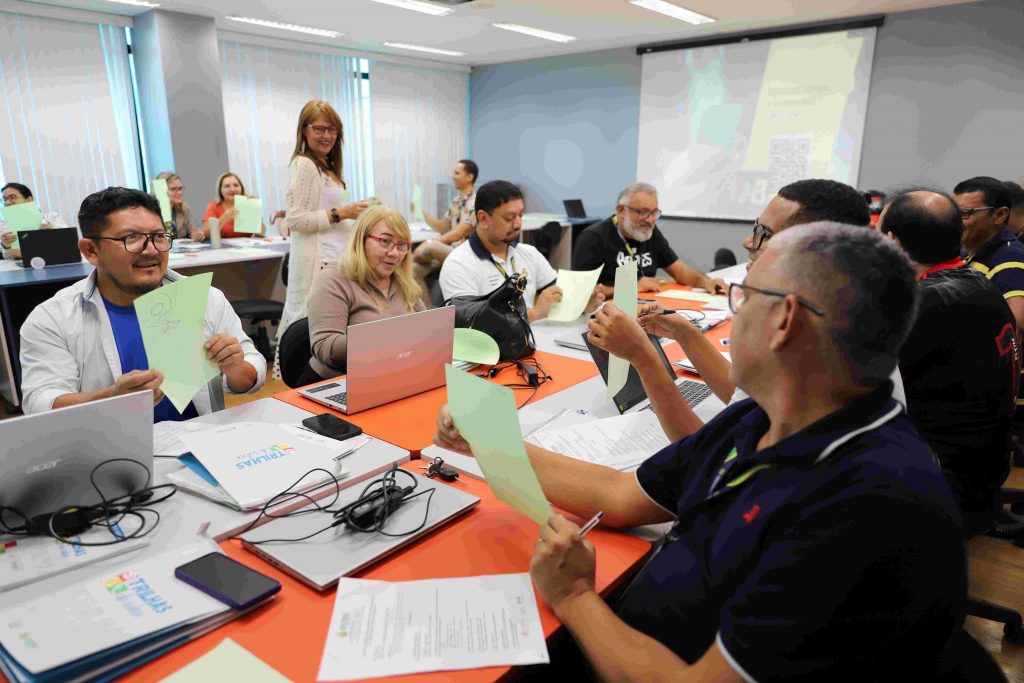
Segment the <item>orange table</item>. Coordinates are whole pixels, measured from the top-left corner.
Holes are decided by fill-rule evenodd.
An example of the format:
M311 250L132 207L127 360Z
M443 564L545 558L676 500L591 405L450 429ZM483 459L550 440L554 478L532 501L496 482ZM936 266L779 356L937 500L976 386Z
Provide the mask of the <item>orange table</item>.
M238 541L227 541L221 545L230 556L282 582L282 590L272 604L229 624L134 671L122 680L139 681L160 680L209 651L228 636L296 683L316 680L335 598L334 590L321 595L243 549ZM362 578L395 581L526 572L538 534L538 525L494 497L485 482L466 477L466 484L451 483L481 498L481 502L473 511L391 556L386 561L358 575ZM597 549L596 585L603 596L622 586L638 571L653 548L649 542L599 526L587 535ZM402 676L400 681L497 681L514 671L513 667L493 667L482 669ZM538 595L538 604L545 637L550 639L562 626ZM412 463L403 466L417 473L422 472Z
M439 388L351 415L338 412L337 415L361 427L367 433L410 451L417 458L421 449L432 442L438 412L447 399L446 387ZM553 378L539 387L531 403L597 375L596 364L538 351L535 356L543 368ZM289 390L275 395L277 399L317 414L332 410L298 394L297 390ZM512 367L491 380L501 384L518 384L524 382ZM531 395L532 389L516 389L515 394L517 405L521 406Z
M657 298L660 305L664 308L680 310L681 309L700 311L704 309L702 302L674 299L661 297L658 292L640 292L640 298ZM723 340L728 341L731 328L732 320L728 319L727 321L708 331L704 336L713 342L720 351L729 352L729 346L721 343ZM670 361L676 361L686 357L678 343L673 343L664 347L666 355ZM674 284L662 286L662 291L671 290L688 290L692 288ZM692 376L689 372L676 368L676 375Z

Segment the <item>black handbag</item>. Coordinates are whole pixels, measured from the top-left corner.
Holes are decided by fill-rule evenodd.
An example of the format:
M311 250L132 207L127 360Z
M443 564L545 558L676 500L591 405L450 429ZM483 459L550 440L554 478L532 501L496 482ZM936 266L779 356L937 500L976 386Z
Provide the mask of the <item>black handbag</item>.
M454 297L446 303L456 308L455 326L475 329L491 336L498 344L500 362L520 359L533 353L537 347L527 318L527 310L523 296L527 282L527 275L515 272L493 291L485 295L473 297Z

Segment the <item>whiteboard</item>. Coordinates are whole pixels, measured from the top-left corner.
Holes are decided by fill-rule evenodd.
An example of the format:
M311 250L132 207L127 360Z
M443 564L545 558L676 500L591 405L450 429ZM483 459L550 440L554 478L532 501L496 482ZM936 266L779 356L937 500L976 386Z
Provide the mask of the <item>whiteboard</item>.
M783 185L805 178L828 178L856 186L858 175L876 30L872 27L782 38L755 40L643 54L638 153L638 179L653 183L658 188L660 209L670 216L728 219L754 219Z

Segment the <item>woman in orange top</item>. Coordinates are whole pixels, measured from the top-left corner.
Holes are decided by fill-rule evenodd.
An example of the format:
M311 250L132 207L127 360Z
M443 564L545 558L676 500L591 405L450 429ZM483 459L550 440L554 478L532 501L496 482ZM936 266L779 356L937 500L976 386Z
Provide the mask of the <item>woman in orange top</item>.
M251 233L239 233L234 231L234 219L238 213L234 205L235 197L239 195L245 195L244 187L239 177L230 171L220 175L217 182L217 190L219 199L209 203L203 216L203 239L208 238L210 233L209 218L215 218L219 220L220 234L222 238L251 237ZM264 235L266 231L265 224L261 221L260 235Z

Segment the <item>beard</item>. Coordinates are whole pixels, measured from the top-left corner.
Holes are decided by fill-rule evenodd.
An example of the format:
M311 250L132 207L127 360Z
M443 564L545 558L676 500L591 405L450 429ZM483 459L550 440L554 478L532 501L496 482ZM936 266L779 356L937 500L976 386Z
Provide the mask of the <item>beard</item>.
M654 225L649 228L634 225L629 212L626 212L621 227L626 236L638 242L645 242L651 239L653 235Z

